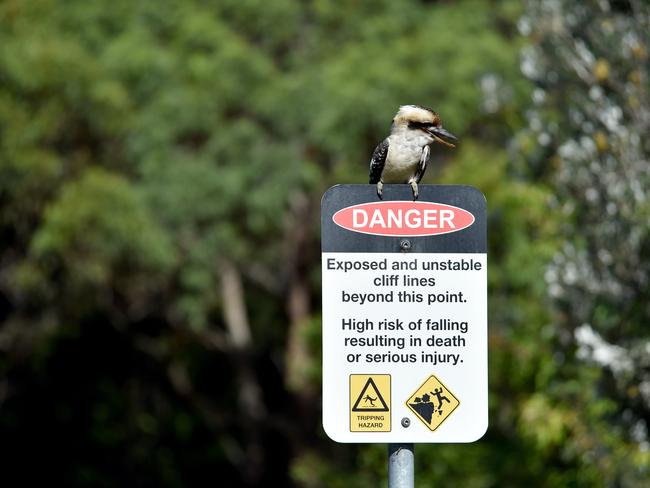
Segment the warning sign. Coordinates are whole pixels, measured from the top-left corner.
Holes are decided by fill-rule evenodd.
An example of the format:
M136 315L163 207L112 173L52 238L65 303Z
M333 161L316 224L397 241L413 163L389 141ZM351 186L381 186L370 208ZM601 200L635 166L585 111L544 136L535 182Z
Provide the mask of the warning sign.
M350 378L350 432L391 432L391 414L390 410L391 392L390 375L372 375L352 374Z
M461 403L442 382L436 376L431 375L405 403L416 415L431 431L435 431L451 414Z
M487 202L480 190L462 185L420 185L419 200L413 201L410 185L386 185L381 200L377 197L375 185L337 185L326 191L321 204L322 282L322 347L323 429L336 442L365 443L444 443L475 442L485 433L488 425Z

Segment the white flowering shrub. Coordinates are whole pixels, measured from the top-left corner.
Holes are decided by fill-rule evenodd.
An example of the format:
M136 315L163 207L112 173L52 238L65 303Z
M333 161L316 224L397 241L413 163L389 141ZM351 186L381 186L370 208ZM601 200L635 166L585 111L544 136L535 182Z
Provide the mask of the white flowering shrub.
M554 309L557 357L562 366L564 386L557 389L558 395L574 403L590 431L582 448L583 455L604 464L618 454L624 460L621 464L611 463L602 469L606 485L633 486L648 475L648 423L650 419L650 173L650 66L648 55L650 32L650 4L644 1L568 0L529 1L526 14L519 22L519 30L533 41L522 53L521 70L535 85L531 109L527 112L528 128L516 140L520 157L517 168L524 176L548 182L555 191L553 205L562 217L560 248L544 274L549 297ZM598 429L606 423L612 426L609 438ZM578 387L567 387L572 380L583 380ZM597 402L605 406L597 411L588 409Z

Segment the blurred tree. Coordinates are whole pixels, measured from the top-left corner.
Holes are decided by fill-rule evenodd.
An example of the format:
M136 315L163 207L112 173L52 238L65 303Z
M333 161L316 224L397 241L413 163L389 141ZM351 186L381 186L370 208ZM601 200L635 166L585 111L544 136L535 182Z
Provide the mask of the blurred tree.
M321 193L334 182L366 182L368 158L375 144L384 137L399 103L432 105L463 142L461 151L436 151L426 181L475 184L487 194L490 204L491 429L484 441L470 446L422 446L418 451L418 480L424 487L451 480L462 486L540 485L565 486L576 480L597 483L597 477L579 478L585 463L576 455L560 453L573 411L547 391L561 366L554 358L542 274L555 246L556 212L548 210L550 180L533 181L518 167L514 179L503 147L524 122L520 109L529 85L520 75L516 56L522 42L514 27L522 9L517 1L400 2L378 1L339 2L161 0L157 2L57 0L5 0L0 3L0 447L6 479L20 475L23 485L42 481L69 486L150 486L233 485L367 486L385 479L385 446L334 446L320 429L319 204ZM544 175L551 171L541 163L531 166Z
M649 348L650 206L647 193L650 182L650 117L648 48L650 28L650 5L641 1L584 1L549 0L529 3L526 15L520 21L520 29L535 41L523 53L522 70L536 85L533 95L534 104L528 114L529 128L518 137L527 165L518 167L521 173L550 182L555 188L555 207L561 212L563 224L559 228L564 242L544 274L554 309L556 358L561 365L556 376L548 383L549 398L529 406L529 420L548 417L548 400L558 404L557 429L567 432L553 440L531 421L527 434L556 449L564 459L575 459L584 465L580 481L609 486L640 486L647 483L650 465L648 428L650 420L650 363Z

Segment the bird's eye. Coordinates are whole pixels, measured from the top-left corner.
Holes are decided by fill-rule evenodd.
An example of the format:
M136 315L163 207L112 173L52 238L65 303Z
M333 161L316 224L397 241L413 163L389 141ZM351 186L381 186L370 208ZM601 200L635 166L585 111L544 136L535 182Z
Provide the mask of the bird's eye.
M427 130L430 126L430 124L423 122L410 121L408 125L410 129L422 129Z

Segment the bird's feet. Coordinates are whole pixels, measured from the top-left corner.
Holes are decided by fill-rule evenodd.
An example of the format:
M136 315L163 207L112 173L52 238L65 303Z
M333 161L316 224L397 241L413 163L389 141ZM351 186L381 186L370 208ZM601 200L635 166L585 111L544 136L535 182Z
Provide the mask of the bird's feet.
M383 189L383 182L380 180L377 184L377 195L380 200L382 199Z
M417 200L418 198L419 193L418 192L418 188L417 181L416 183L413 179L410 183L412 189L413 195L413 201Z

